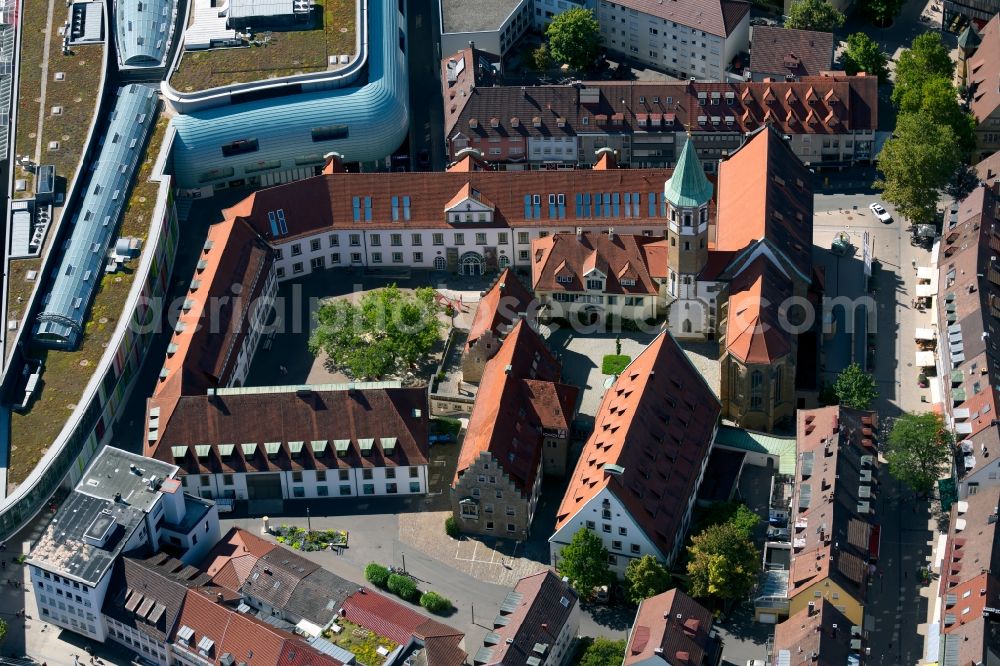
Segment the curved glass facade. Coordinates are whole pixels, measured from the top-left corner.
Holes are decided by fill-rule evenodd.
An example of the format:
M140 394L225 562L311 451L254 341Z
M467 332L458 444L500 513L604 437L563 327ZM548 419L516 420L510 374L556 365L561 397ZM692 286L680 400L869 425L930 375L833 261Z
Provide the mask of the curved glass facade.
M383 159L402 144L408 129L408 86L404 48L404 19L397 9L397 0L372 0L368 6L368 35L375 35L376 45L369 49L368 82L365 86L306 93L214 108L176 116L172 121L177 133L173 153L174 175L179 188L198 188L221 182L246 179L250 174L259 174L263 163L268 171L292 170L305 164L322 164L322 155L335 150L348 160L363 162Z

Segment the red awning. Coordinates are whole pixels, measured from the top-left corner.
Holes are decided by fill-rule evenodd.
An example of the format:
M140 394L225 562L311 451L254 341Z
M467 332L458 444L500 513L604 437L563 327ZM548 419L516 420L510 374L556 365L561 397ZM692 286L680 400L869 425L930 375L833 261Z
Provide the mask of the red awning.
M880 525L873 525L869 537L869 550L870 554L873 559L878 559L880 550Z

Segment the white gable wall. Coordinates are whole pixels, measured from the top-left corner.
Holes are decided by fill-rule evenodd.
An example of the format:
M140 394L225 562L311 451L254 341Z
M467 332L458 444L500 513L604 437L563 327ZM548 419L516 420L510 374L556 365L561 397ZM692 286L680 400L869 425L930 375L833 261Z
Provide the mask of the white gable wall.
M593 498L579 509L564 526L550 537L551 562L557 566L561 549L570 543L573 537L580 529L588 527L587 522L593 522L593 531L600 536L605 547L616 559L616 563L610 565L611 569L619 578L623 577L626 566L631 559L636 559L648 554L652 555L662 562L667 562L669 553L662 553L639 526L617 498L608 488L604 488ZM609 500L610 517L605 517L604 500ZM621 549L614 549L615 541L621 541ZM633 545L638 545L638 552L633 551Z

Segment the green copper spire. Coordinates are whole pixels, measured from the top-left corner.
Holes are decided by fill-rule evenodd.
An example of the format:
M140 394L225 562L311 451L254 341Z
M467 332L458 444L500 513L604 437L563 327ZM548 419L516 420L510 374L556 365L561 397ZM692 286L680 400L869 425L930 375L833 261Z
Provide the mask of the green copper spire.
M981 43L981 37L975 27L970 23L960 35L958 41L959 48L965 52L970 52L975 50Z
M688 136L672 175L665 185L664 191L665 197L675 208L696 208L705 204L711 199L713 192L713 186L708 180L697 156L692 139Z

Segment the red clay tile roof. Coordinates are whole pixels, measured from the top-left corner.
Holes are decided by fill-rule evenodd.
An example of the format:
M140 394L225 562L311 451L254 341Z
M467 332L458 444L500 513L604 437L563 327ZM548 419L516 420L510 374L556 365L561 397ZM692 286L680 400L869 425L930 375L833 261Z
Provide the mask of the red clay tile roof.
M513 605L513 610L499 613L506 619L505 623L494 627L493 632L501 639L496 644L485 646L490 652L489 659L480 663L484 666L526 666L530 657L535 656L543 659L548 656L578 602L578 597L571 587L552 571L547 570L520 579L507 598ZM533 651L536 644L546 644L549 650L543 656Z
M532 241L532 286L535 291L574 292L585 292L587 275L595 269L606 276L604 293L659 295L660 287L653 278L665 279L667 275L667 262L668 242L662 238L617 234L612 238L607 233L585 232L579 236L575 234L556 234ZM636 283L631 286L623 285L622 280L632 280ZM560 282L559 277L570 278L569 282Z
M972 112L981 123L1000 106L1000 15L994 15L981 32L982 42L968 63L969 88L972 97L970 105Z
M353 390L310 390L307 394L293 389L279 392L186 396L179 399L167 421L160 417L159 439L146 447L146 455L178 465L187 473L256 472L287 470L426 465L428 452L428 415L426 391L420 388L358 388ZM349 448L344 456L339 456L334 446L334 439L350 439ZM375 439L370 455L362 456L359 439ZM272 460L263 446L271 441L280 443L279 453ZM199 457L195 446L211 446L207 457ZM174 458L174 446L187 446L183 458ZM385 451L390 448L383 438L393 439L390 455ZM291 441L301 448L297 454L291 449ZM244 452L244 445L253 443L252 452ZM324 442L317 452L314 442Z
M752 33L750 60L750 70L755 76L760 75L782 77L787 75L802 76L818 75L822 72L831 70L833 61L833 33L768 26L753 26Z
M545 346L541 338L524 320L518 322L505 339L496 355L486 364L456 468L454 483L484 453L489 453L526 495L530 496L536 478L542 451L542 429L570 430L578 393L577 387L560 383L561 367Z
M956 205L956 214L947 213L942 238L938 280L938 300L945 304L938 309L939 353L945 356L944 364L956 378L944 382L944 399L954 413L959 444L963 449L958 462L967 476L980 472L1000 455L1000 435L995 420L1000 401L996 378L1000 375L1000 332L995 324L1000 314L1000 265L994 259L1000 252L1000 184L992 187L977 187L967 198ZM970 466L966 469L966 456Z
M812 613L808 607L775 627L773 654L778 657L778 662L791 666L842 666L848 663L848 657L852 652L850 645L852 638L850 621L826 598L817 599L817 607ZM782 661L778 654L788 653L789 661Z
M234 527L221 539L200 564L200 568L212 577L213 583L233 591L239 591L241 586L245 583L257 561L277 546L245 530Z
M413 637L424 643L428 666L462 666L468 654L460 647L465 634L440 622L433 620L386 596L367 588L363 588L358 592L350 596L343 604L345 618L350 622L365 628L398 644L406 646Z
M528 312L529 306L534 300L532 293L524 286L511 269L506 268L499 276L492 285L482 296L477 307L468 336L468 346L472 346L484 332L490 331L501 338L507 327L514 323L520 313Z
M184 296L187 302L178 314L180 330L176 330L171 339L172 348L163 364L168 376L158 381L153 397L165 396L172 397L204 392L206 388L225 386L237 360L229 351L238 349L250 327L240 325L261 292L272 261L272 251L260 238L255 230L244 222L230 219L210 226L204 249L199 254L199 265Z
M639 193L642 221L648 221L651 228L666 221L664 217L648 215L648 194L660 195L671 173L670 169L616 169L611 171L591 170L565 171L490 171L419 173L339 173L319 176L257 191L223 213L228 219L243 218L265 238L273 239L267 213L283 210L289 233L280 236L280 241L329 229L391 229L401 231L432 228L476 230L485 228L538 227L539 218L525 216L525 196L539 195L542 200L539 219L548 219L548 194L565 194L564 218L558 218L558 224L566 227L583 226L602 229L617 224L640 224L630 211L610 208L608 216L577 217L576 194L600 192ZM451 223L446 221L445 206L466 183L476 189L496 207L492 223ZM364 222L364 205L360 209L361 221L354 221L353 197L372 198L372 220ZM393 196L398 204L397 220L393 221L392 208ZM409 218L405 214L404 197L409 198Z
M833 135L877 128L878 81L874 76L848 76L842 72L824 72L818 76L807 76L798 81L724 83L702 82L653 83L645 82L584 82L580 88L570 85L477 87L473 95L445 92L445 134L450 142L459 134L485 142L492 137L574 136L609 132L642 133L680 132L690 127L695 134L745 132L757 130L769 119L781 133ZM581 89L597 91L597 103L581 103ZM621 121L611 126L605 120L621 113ZM500 119L499 127L492 127L489 121L493 116ZM541 120L538 127L526 120L536 116ZM811 89L815 97L813 101L806 100ZM703 94L704 105L699 104L699 94ZM469 126L472 119L477 120L475 128ZM514 118L520 119L516 126L510 121Z
M1000 178L1000 151L997 151L981 161L976 166L977 175L981 181L986 182L989 187Z
M556 531L566 525L587 502L605 488L614 494L665 557L671 553L683 516L682 508L694 492L702 462L708 453L721 410L719 401L669 333L664 331L630 363L607 392L595 417L594 432L586 443L557 513ZM618 465L623 471L610 471L608 465Z
M645 663L657 655L656 649L661 649L663 657L671 663L701 665L710 650L710 635L713 623L713 616L710 612L679 589L674 589L646 599L640 603L630 635L623 666ZM686 652L688 661L680 661L676 655L681 652Z
M812 275L812 239L813 197L809 172L776 130L769 128L759 131L720 164L718 183L718 210L714 250L739 252L762 240L767 240L771 247L784 255L808 282Z
M729 284L728 317L726 327L726 351L745 364L772 364L790 353L792 349L790 335L782 324L779 315L779 305L792 296L791 285L770 263L766 257L760 255Z
M959 615L961 607L968 605L961 595L971 589L973 595L980 596L980 590L989 586L974 583L984 569L991 571L1000 568L1000 523L990 521L1000 503L1000 486L984 487L952 506L948 540L940 571L940 590L943 612ZM956 595L957 599L954 605L946 602L949 595ZM956 626L945 628L945 632L956 629L959 624L956 616ZM957 613L953 607L962 604Z
M312 666L344 666L341 662L316 650L299 638L252 618L216 601L197 590L188 590L171 641L179 648L198 656L198 643L206 637L214 643L210 656L211 663L219 665L221 656L228 653L238 663L274 665L288 663ZM176 636L182 627L188 627L194 632L186 646Z
M876 453L878 445L877 416L873 413L832 406L797 412L797 440L796 482L792 500L793 549L790 576L789 598L815 582L828 577L863 602L868 559L877 553L878 536L873 526L878 518L873 518L875 487L878 476ZM858 508L861 503L869 503L869 513L864 513ZM869 492L862 494L862 486Z

